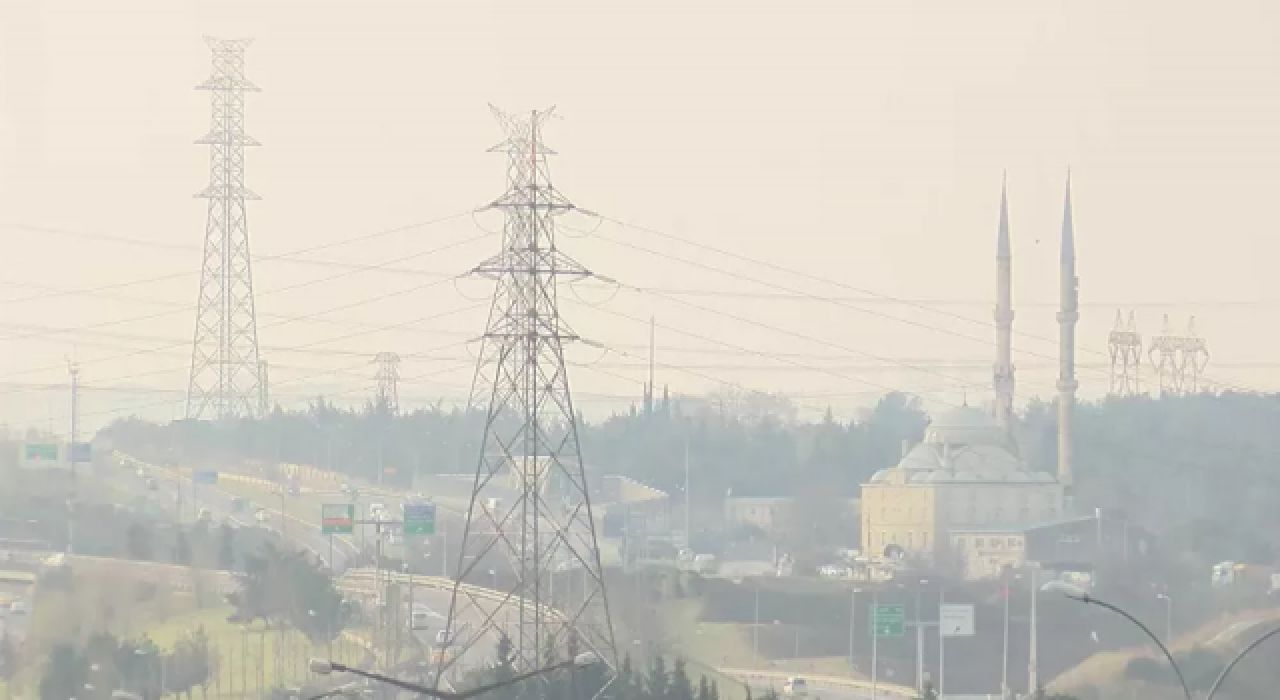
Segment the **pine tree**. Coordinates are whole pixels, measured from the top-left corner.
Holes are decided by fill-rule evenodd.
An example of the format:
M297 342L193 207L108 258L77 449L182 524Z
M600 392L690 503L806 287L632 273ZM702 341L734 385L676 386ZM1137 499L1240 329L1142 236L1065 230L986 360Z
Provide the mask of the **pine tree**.
M670 682L668 700L694 700L694 692L692 684L687 672L685 663L682 659L677 659L674 664Z
M711 694L710 685L706 676L702 675L699 680L696 700L711 700Z
M670 681L662 655L656 655L652 661L645 682L643 691L648 700L669 700Z
M173 553L173 563L177 565L189 565L191 560L191 549L185 532L179 529L174 546Z
M227 524L223 524L220 529L219 535L218 552L218 568L225 571L230 571L234 569L235 558L234 555L234 529Z

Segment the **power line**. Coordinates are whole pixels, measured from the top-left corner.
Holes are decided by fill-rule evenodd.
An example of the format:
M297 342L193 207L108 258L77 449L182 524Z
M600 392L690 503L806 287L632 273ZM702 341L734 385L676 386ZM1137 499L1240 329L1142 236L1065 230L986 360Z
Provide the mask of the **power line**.
M949 312L906 299L883 294L811 273L793 269L774 263L760 260L705 244L687 240L678 236L597 213L593 215L621 227L643 232L710 252L808 280L830 285L883 300L908 306L993 330L992 323ZM671 260L800 296L815 301L834 304L854 311L945 334L989 345L994 344L990 340L854 306L834 298L815 295L750 276L612 238L602 233L599 239L617 245L630 248L665 259ZM1017 336L1048 343L1058 343L1057 339L1016 331ZM1212 381L1217 387L1247 392L1252 388L1221 381ZM1085 352L1103 357L1109 357L1109 352L1087 347L1079 347ZM1042 358L1054 358L1052 356L1021 349L1021 353Z

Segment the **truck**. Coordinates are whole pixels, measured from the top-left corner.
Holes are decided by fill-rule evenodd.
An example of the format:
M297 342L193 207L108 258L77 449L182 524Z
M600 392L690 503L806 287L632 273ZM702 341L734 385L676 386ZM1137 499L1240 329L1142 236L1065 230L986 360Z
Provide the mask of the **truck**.
M1275 566L1242 563L1233 561L1223 561L1212 567L1211 584L1214 588L1223 589L1229 588L1240 589L1250 589L1255 592L1274 594L1280 590L1280 573Z

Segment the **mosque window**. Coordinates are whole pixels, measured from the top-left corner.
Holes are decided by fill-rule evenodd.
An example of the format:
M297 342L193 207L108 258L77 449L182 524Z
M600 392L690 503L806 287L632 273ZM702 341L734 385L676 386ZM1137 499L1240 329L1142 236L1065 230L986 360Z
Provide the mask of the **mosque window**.
M983 538L975 538L974 542L974 546L977 550L983 548L985 543Z
M964 550L966 546L966 537L959 537L956 541L956 545L958 550Z
M1015 537L1009 537L1008 540L1008 546L1012 549L1016 549L1020 548L1020 540Z
M921 532L921 548L928 548L928 532Z
M906 539L906 544L908 548L914 548L914 531L908 531Z

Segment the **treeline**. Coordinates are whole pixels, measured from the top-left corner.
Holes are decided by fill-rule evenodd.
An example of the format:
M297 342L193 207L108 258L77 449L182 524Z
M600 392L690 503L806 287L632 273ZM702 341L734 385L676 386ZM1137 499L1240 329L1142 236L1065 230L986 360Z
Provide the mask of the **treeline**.
M216 676L220 659L210 643L203 627L199 627L179 641L171 651L163 652L149 639L120 639L106 632L94 634L82 645L62 643L53 646L39 684L40 700L110 700L116 691L131 693L148 700L156 700L164 695L192 696L193 690L200 689L203 695Z
M636 669L629 655L624 657L612 682L608 668L602 664L558 670L541 678L496 688L484 694L485 700L588 700L601 693L611 700L720 700L720 690L717 681L701 674L696 681L690 675L685 661L676 659L669 668L663 656L655 655L646 669ZM463 690L503 684L516 675L511 642L503 636L497 644L494 663L489 668L467 674L462 685ZM565 659L548 652L543 660L544 667L550 667ZM566 649L566 658L574 658L580 650L571 638ZM742 685L734 695L738 697L744 695L750 700L751 690Z
M1225 392L1178 397L1113 399L1082 403L1077 409L1074 440L1078 508L1120 508L1133 519L1167 536L1179 552L1199 566L1209 560L1274 561L1277 555L1267 534L1280 527L1280 432L1273 427L1280 418L1280 395ZM919 441L928 418L917 399L891 392L854 421L800 422L784 400L740 394L698 399L671 399L599 421L582 421L580 432L587 465L631 477L674 494L681 492L685 480L684 457L688 448L694 500L716 505L724 495L799 495L809 491L829 497L855 497L870 474L897 461L903 440ZM165 426L125 420L108 427L102 436L127 449L150 451L153 456L191 462L250 458L315 465L373 478L383 465L397 469L385 478L408 486L414 470L430 473L470 473L475 468L483 417L460 410L436 408L395 415L375 405L344 411L319 398L303 411L275 411L265 419L224 422L178 422ZM1018 427L1019 449L1034 469L1056 470L1056 409L1051 403L1032 402L1023 413Z
M918 441L928 418L917 400L896 393L885 396L858 420L843 423L830 416L816 423L796 422L780 399L761 405L759 397L731 395L712 401L662 400L649 411L638 410L594 422L580 418L580 436L587 466L628 476L671 493L684 487L684 459L687 447L692 472L697 474L695 497L718 499L729 491L742 496L786 494L797 488L797 476L808 482L820 482L825 491L853 498L867 476L899 459L902 440ZM412 473L470 473L475 470L484 416L457 409L433 408L395 415L371 403L362 410L346 410L318 398L304 411L284 411L278 408L265 419L218 422L181 421L162 426L131 419L116 422L100 433L108 442L126 449L144 450L157 459L215 462L236 459L309 464L367 478L377 478L381 467L394 467L395 474L383 474L383 479L409 486Z

